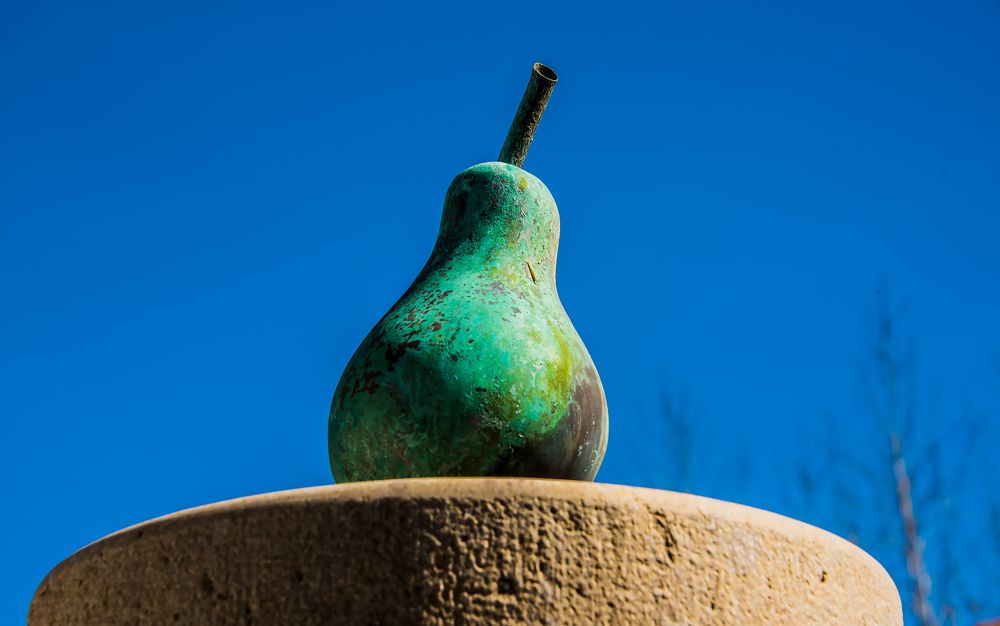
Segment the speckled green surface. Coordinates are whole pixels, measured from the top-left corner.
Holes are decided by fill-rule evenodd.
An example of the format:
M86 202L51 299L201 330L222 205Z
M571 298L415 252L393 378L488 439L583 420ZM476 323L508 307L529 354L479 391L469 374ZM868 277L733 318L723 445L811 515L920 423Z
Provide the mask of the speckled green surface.
M607 440L607 406L596 368L557 296L555 277L560 218L551 194L540 180L514 165L496 162L477 165L459 174L448 189L438 239L429 261L408 290L363 341L346 367L334 396L329 419L329 446L332 471L337 482L420 476L528 476L593 480L603 457Z

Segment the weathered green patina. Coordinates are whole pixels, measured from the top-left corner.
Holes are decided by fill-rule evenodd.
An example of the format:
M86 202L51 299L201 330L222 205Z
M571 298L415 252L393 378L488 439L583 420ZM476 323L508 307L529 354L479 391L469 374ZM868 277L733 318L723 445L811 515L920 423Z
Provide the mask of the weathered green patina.
M560 218L552 195L538 178L511 164L495 162L476 165L459 174L448 189L438 239L430 258L410 288L366 337L348 364L335 393L329 420L330 463L337 482L421 476L526 476L593 480L603 457L607 440L607 406L595 366L559 300L555 280Z

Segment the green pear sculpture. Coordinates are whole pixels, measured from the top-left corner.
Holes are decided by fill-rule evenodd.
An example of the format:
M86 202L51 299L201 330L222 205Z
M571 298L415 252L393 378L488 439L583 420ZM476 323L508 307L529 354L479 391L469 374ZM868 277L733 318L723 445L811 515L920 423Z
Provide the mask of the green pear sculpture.
M540 180L520 167L557 77L549 68L537 63L498 162L478 164L460 173L447 190L438 238L429 260L410 287L366 337L348 363L335 392L329 417L329 448L331 468L336 482L434 476L510 476L594 480L607 445L608 414L604 391L594 363L561 304L556 287L556 266L560 218L552 195Z

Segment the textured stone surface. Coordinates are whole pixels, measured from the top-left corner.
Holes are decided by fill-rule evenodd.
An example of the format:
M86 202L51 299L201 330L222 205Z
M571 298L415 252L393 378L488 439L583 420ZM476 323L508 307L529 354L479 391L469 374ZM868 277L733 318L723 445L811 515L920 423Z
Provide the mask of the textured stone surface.
M830 534L786 518L737 505L669 492L580 482L506 479L420 479L362 483L289 491L229 501L178 513L121 531L81 550L54 569L37 589L28 624L576 624L901 626L901 600L883 568L858 548Z

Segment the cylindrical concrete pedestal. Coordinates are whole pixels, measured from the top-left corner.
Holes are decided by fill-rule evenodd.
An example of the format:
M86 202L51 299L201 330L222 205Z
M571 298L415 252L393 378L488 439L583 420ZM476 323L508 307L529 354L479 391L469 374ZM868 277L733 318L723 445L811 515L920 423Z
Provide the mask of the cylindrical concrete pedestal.
M362 483L297 490L244 498L185 511L129 528L88 546L56 567L36 590L28 624L490 624L576 624L901 626L901 603L891 579L875 561L857 547L826 532L780 516L724 502L663 491L579 482L514 479L422 479Z

